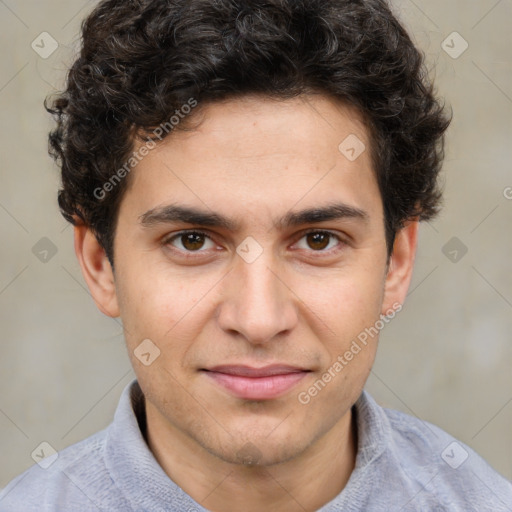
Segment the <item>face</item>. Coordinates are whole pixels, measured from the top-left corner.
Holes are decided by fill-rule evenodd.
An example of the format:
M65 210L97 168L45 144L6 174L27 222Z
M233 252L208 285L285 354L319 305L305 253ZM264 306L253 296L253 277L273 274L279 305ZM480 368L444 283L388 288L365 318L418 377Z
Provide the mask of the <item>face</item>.
M340 151L339 146L352 133L369 149L368 134L356 111L321 95L279 101L251 96L202 107L199 123L189 131L175 131L137 165L120 207L114 247L115 288L109 301L97 291L94 298L106 314L120 314L133 367L146 398L148 417L173 434L225 461L239 463L250 445L257 454L260 464L272 464L295 458L342 421L360 394L374 360L378 335L372 338L347 360L353 341L404 297L405 270L397 277L388 266L382 203L368 149L354 160L352 153Z

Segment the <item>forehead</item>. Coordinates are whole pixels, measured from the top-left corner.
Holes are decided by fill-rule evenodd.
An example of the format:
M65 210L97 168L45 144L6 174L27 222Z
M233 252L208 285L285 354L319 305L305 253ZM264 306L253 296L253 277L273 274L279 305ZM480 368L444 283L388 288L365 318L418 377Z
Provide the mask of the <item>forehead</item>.
M325 96L317 95L284 100L276 100L263 97L247 97L199 106L185 123L185 130L175 130L144 158L137 165L131 175L131 184L121 205L121 210L130 208L140 216L171 203L223 212L223 217L247 218L247 214L268 215L273 225L297 204L303 209L318 207L319 201L323 204L344 204L355 209L377 213L381 210L381 202L370 156L370 140L368 132L357 110Z

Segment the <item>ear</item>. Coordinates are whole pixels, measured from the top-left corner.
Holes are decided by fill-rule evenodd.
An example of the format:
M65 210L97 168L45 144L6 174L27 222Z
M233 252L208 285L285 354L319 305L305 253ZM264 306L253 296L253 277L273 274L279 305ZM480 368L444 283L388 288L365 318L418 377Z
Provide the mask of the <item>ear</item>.
M413 220L406 223L404 227L397 232L389 262L384 291L384 299L381 313L385 315L389 311L396 308L396 304L403 304L411 281L413 268L416 252L419 224L418 220Z
M90 228L82 224L74 227L74 242L75 252L79 261L84 278L88 286L90 292L97 306L101 312L110 317L117 317L120 315L116 292L113 270L104 250L99 243L96 237Z

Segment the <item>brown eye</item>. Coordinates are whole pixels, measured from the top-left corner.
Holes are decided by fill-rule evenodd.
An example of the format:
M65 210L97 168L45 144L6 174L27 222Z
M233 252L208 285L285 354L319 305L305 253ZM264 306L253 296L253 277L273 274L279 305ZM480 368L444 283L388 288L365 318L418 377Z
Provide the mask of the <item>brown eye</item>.
M303 234L302 238L298 241L297 246L299 249L321 253L330 253L331 249L341 248L344 244L338 235L335 234L328 231L311 231Z
M330 239L332 235L328 233L316 232L307 234L307 241L308 245L311 249L318 250L322 250L326 248L329 244Z
M181 235L181 241L184 248L191 251L195 251L200 249L204 244L204 235L197 233L190 233Z
M215 245L208 235L201 232L192 231L188 232L181 232L170 238L164 243L171 245L183 252L203 252L207 249L211 249ZM209 242L210 246L207 246Z

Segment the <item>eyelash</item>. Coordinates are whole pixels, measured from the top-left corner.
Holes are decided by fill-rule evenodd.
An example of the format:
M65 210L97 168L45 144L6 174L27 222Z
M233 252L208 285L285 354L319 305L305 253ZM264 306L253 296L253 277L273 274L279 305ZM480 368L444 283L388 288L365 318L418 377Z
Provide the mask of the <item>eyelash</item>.
M165 246L171 246L172 250L181 254L186 254L186 258L193 258L198 256L207 251L200 249L196 251L190 251L178 249L170 245L174 240L188 234L198 234L203 236L215 243L211 236L207 232L195 229L184 230L174 234L171 236L164 239L162 243ZM348 243L335 233L327 230L313 229L315 228L302 232L296 243L306 236L311 233L328 235L338 240L339 244L343 246ZM311 249L311 252L319 255L330 254L333 250L337 252L343 248L339 246L337 249L321 250L316 251Z

